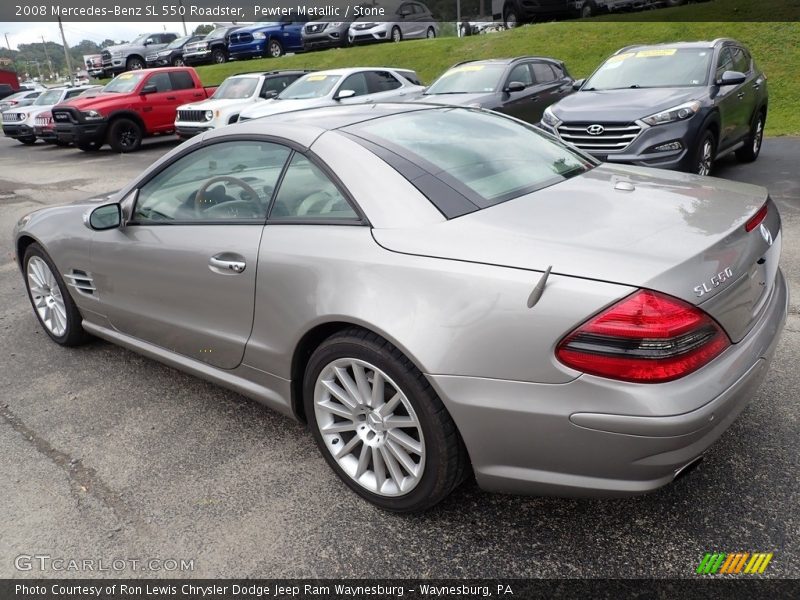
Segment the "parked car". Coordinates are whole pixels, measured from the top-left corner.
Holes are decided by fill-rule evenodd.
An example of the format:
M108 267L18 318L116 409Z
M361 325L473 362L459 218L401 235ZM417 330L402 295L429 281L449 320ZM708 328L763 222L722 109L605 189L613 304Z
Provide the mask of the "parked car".
M350 44L386 41L400 42L405 39L434 38L438 35L439 26L428 7L418 1L404 1L394 6L390 5L385 7L387 12L386 19L393 19L389 21L373 22L366 20L355 21L351 24L348 35Z
M344 483L366 500L398 513L422 510L442 500L470 475L486 490L555 495L634 495L660 488L691 467L744 409L766 374L788 312L788 287L779 266L782 236L779 210L763 187L630 166L603 164L535 128L500 114L468 108L402 104L318 108L222 128L191 140L164 156L118 193L67 206L42 208L22 218L13 230L14 250L34 312L46 333L57 345L74 346L94 335L233 389L308 424L323 457ZM306 462L308 458L288 453L277 460Z
M36 143L35 124L36 117L41 113L47 111L57 104L78 96L85 91L87 87L60 87L49 89L38 96L31 105L19 108L12 108L0 114L2 121L3 134L7 136L27 145Z
M200 40L187 43L183 51L183 60L187 65L214 64L221 64L227 62L229 57L227 47L230 34L242 27L244 25L230 24L216 26L217 27Z
M733 151L741 161L755 161L760 152L768 108L767 78L743 45L731 39L623 48L607 60L585 81L576 82L579 91L550 107L543 116L542 127L604 161L681 170L706 175L711 172L714 160Z
M522 24L558 16L568 16L574 9L574 0L492 0L492 15L494 19L502 22L506 28L513 28Z
M327 48L342 47L347 47L349 44L348 32L353 20L346 20L344 21L312 21L304 24L302 31L302 37L303 49L307 51Z
M422 94L421 99L426 102L475 106L499 111L532 123L539 123L545 108L572 93L574 82L563 62L551 58L530 56L511 59L495 59L460 63L447 71Z
M278 21L258 22L248 26L239 28L229 36L228 51L230 58L237 59L264 57L278 58L287 52L297 52L303 50L302 29L309 20L307 16L301 15L290 15L280 17Z
M86 151L96 150L108 143L114 151L124 153L137 151L144 137L173 133L177 109L179 105L208 98L216 88L203 87L195 70L190 67L168 67L123 73L107 84L97 96L90 98L82 98L70 103L57 106L52 109L58 139L65 143L73 143L80 149Z
M104 77L110 77L126 71L138 70L146 68L146 56L164 48L179 37L176 33L157 32L142 35L129 43L107 47L102 50Z
M203 132L236 122L242 110L265 100L274 98L300 77L310 71L293 70L295 71L274 71L237 74L226 79L208 100L179 106L175 122L175 131L180 138L188 138Z
M185 46L190 43L202 40L206 36L202 35L193 35L181 37L176 39L160 50L151 52L146 55L146 63L148 68L167 66L184 66L185 62L183 56L183 51Z
M419 95L424 90L415 71L391 68L349 68L315 72L301 77L274 99L261 102L241 111L239 121L257 118L268 115L315 107L342 104L353 104L377 102L396 101Z
M41 93L40 91L30 91L26 90L11 95L0 101L0 113L1 113L12 108L18 108L32 104Z

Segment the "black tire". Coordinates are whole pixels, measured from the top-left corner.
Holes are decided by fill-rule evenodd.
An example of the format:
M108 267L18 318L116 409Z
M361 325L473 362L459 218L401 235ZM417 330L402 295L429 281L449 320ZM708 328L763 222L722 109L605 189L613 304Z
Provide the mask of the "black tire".
M426 33L426 38L429 39L435 39L436 37L436 32L434 28L435 27L429 27Z
M36 137L22 137L16 139L21 143L25 145L32 145L36 143Z
M23 260L23 270L25 274L26 290L34 312L42 327L53 341L63 346L76 346L87 342L91 338L82 326L82 318L78 309L71 297L67 286L57 268L42 247L38 243L33 243L26 248ZM60 336L54 335L43 322L36 308L35 301L30 288L30 280L27 275L29 262L34 257L38 257L47 264L56 281L64 303L66 315L66 328L64 334Z
M751 126L749 134L745 141L745 145L735 152L737 159L741 162L747 163L755 161L758 157L760 153L763 141L764 129L766 117L764 111L759 111Z
M144 60L140 57L136 56L132 56L127 59L126 64L126 71L140 70L146 68L146 64Z
M351 328L335 334L323 342L312 354L306 369L303 385L304 407L310 429L324 458L345 484L362 497L381 508L398 513L422 511L433 506L450 494L471 473L466 450L453 420L425 376L393 345L375 334L359 328ZM344 472L325 445L317 423L314 405L315 386L318 376L329 363L340 358L352 358L365 361L384 371L403 391L418 416L424 439L426 457L423 474L416 486L404 495L390 497L379 495L368 490Z
M584 3L580 10L580 18L590 18L596 14L596 6L591 0Z
M140 148L143 136L142 130L139 124L130 119L124 118L118 118L111 123L108 132L108 143L115 152L122 153L127 153L136 151Z
M211 59L213 64L222 64L226 63L228 58L225 50L220 48L215 48L211 54Z
M400 42L404 39L403 38L402 32L399 27L396 26L392 28L390 38L392 42Z
M172 66L180 67L181 66L185 66L185 62L181 56L176 56L171 62Z
M273 38L268 41L266 48L266 54L268 58L278 58L284 54L284 50L282 44L276 39Z
M507 7L503 14L503 24L506 29L513 29L519 26L520 22L515 8L511 7Z
M705 175L710 175L713 169L713 165L716 155L717 142L714 133L710 130L705 130L698 140L698 142L689 171L696 174ZM711 155L707 155L709 150Z

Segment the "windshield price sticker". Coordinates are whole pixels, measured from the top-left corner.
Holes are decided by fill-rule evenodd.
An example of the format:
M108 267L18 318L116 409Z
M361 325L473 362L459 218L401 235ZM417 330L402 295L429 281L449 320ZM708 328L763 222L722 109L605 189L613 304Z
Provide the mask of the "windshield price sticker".
M667 56L671 56L677 53L677 49L661 49L645 50L637 52L636 55L637 58L645 58Z

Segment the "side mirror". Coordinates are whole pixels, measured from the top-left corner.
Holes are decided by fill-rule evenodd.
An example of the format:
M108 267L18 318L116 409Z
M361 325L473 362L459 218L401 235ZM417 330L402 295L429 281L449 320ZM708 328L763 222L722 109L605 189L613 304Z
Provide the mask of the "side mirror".
M274 90L266 90L263 94L262 92L261 98L266 99L272 99L278 96L278 92Z
M511 93L523 91L526 89L526 85L523 82L516 81L509 82L504 91L508 93Z
M582 87L585 82L585 79L581 79L573 82L572 86L573 90L578 91Z
M101 231L119 228L122 224L122 211L120 203L113 203L100 206L92 210L89 214L87 219L85 219L85 224L91 229L97 231Z
M335 97L335 100L339 100L349 98L356 96L355 90L348 89L344 89L339 91Z
M722 86L739 85L746 81L746 75L743 73L735 71L725 71L722 76L717 83Z
M142 89L140 93L143 95L152 94L158 92L156 84L148 83Z
M148 46L153 44L155 42L151 39L146 39L144 43L144 46Z

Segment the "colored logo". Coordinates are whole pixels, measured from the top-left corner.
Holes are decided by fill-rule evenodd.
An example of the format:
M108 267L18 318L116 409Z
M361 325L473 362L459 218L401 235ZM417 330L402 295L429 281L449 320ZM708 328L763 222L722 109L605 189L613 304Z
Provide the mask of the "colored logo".
M696 573L701 574L763 574L773 557L773 553L753 553L741 552L739 553L706 553L697 568Z

